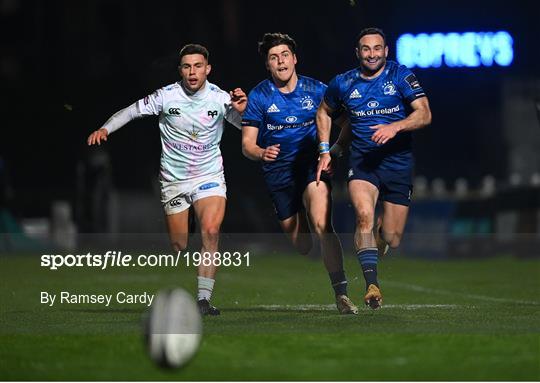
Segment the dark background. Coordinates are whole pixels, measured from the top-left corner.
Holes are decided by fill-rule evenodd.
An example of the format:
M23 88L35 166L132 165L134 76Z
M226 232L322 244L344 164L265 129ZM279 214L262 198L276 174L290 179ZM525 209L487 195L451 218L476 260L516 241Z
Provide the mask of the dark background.
M354 53L355 36L363 27L376 26L384 28L390 48L390 59L395 59L395 39L403 33L489 31L507 30L514 37L514 61L510 67L413 69L429 96L434 118L432 126L415 134L416 173L430 180L438 176L450 183L461 176L474 187L487 173L504 180L508 175L508 150L501 113L503 81L510 78L538 78L540 23L538 19L539 7L534 1L357 1L353 7L349 1L308 1L268 2L233 0L215 1L34 1L0 0L0 13L2 52L0 62L2 129L0 153L11 189L8 208L18 217L47 216L53 199L66 199L74 203L77 199L77 164L83 163L94 148L87 148L85 141L90 132L100 127L112 114L164 85L177 81L177 53L185 43L198 42L208 47L213 70L208 79L227 91L238 86L248 91L268 75L257 52L257 42L266 31L289 33L299 45L297 72L327 82L334 76L357 65ZM158 174L160 147L157 117L133 122L111 136L104 148L110 156L113 187L119 190L153 191ZM223 134L222 147L229 190L228 223L241 228L240 206L253 200L271 217L271 207L258 166L241 155L240 132L230 126Z

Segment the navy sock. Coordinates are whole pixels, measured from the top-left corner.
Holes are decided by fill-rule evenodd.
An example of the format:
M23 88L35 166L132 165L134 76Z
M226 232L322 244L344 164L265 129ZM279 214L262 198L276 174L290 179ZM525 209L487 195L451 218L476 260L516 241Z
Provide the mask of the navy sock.
M366 283L366 289L370 284L374 284L378 287L377 275L377 271L378 253L377 248L365 248L357 251L357 257L362 269L363 273Z
M347 280L345 276L345 273L342 269L341 271L333 272L329 273L329 275L331 282L333 288L335 292L335 295L347 295Z

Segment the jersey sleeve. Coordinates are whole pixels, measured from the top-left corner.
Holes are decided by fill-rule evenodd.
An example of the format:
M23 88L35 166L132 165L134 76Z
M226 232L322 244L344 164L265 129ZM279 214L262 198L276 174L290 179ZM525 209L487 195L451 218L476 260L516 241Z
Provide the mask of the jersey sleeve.
M318 106L321 102L321 101L325 99L325 95L328 88L329 87L325 84L319 81L319 90L317 96L318 96L317 100L317 104ZM332 106L330 107L334 110L330 113L330 118L334 119L340 116L343 111L343 107L341 103L339 103L336 108Z
M238 129L241 129L242 123L242 116L232 105L230 96L228 93L224 92L224 105L225 109L224 118Z
M398 88L401 93L406 101L410 103L419 98L427 96L426 95L418 80L411 70L405 66L401 65L398 70L397 77L398 75L397 84Z
M317 88L316 96L317 96L316 102L318 106L321 103L325 96L326 90L327 92L328 87L325 83L318 81Z
M103 128L107 130L108 134L112 133L125 125L129 122L135 119L142 117L142 115L138 112L136 103L135 103L117 112L107 120L103 126Z
M144 116L149 115L157 115L162 112L163 106L163 92L161 88L151 94L141 99L136 102L137 110L139 114Z
M340 109L343 102L341 98L341 91L339 85L338 77L336 75L330 82L324 94L324 100L329 107L334 110Z
M248 96L248 101L246 109L244 112L242 120L242 126L252 126L260 128L262 121L263 123L264 116L262 103L256 91L252 90Z

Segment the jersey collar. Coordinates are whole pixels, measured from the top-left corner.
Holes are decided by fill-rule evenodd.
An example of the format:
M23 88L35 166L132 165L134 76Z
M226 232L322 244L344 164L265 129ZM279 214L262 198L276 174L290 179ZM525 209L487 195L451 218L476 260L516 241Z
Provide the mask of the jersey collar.
M207 79L203 87L196 92L195 93L191 93L188 89L185 88L181 80L180 82L179 82L184 93L189 97L193 99L201 99L205 97L208 93L210 90L210 84L208 80Z

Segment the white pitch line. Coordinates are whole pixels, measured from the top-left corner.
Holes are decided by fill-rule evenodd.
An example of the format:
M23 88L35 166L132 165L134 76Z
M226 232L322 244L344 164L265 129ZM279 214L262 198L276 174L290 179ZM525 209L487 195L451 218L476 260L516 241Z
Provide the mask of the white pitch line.
M540 305L540 302L536 301L517 300L504 298L500 298L481 295L475 294L470 294L447 290L435 289L425 287L417 285L399 282L385 280L381 282L388 285L404 288L413 291L434 294L454 296L459 296L471 299L493 302L508 303L512 303L534 305Z
M285 310L307 311L311 310L332 311L336 310L336 306L333 304L324 305L310 304L305 304L301 305L264 305L254 306L257 308L274 311ZM407 310L430 309L454 309L460 307L464 307L463 305L447 304L392 304L384 305L384 304L380 307L383 309L403 309Z

